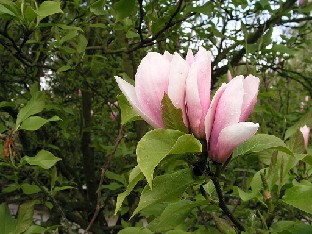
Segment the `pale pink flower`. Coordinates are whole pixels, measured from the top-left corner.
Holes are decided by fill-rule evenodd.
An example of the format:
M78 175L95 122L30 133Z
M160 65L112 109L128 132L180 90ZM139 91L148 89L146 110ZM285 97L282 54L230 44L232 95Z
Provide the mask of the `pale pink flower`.
M259 78L249 75L245 79L241 76L236 77L227 84L223 84L217 91L212 101L205 120L205 129L207 142L209 143L209 156L215 161L222 163L228 159L236 147L254 135L259 127L259 124L250 122L244 122L248 117L253 109L257 99L259 84Z
M306 125L302 127L300 127L300 132L302 133L304 140L304 147L307 152L309 138L310 132L310 127L309 127Z

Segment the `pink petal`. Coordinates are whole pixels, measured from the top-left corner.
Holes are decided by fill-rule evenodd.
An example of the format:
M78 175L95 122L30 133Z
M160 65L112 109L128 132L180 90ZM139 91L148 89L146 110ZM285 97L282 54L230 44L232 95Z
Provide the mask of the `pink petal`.
M186 106L187 114L191 131L196 137L200 138L204 138L204 133L203 135L200 131L200 122L202 114L202 108L200 103L200 99L198 91L197 76L197 67L196 63L193 63L189 71L188 78L187 76L186 83Z
M232 79L232 75L230 71L231 70L228 70L227 75L228 82L229 81L233 80Z
M229 126L225 128L221 131L219 135L217 147L215 155L211 155L213 159L214 160L220 163L222 163L226 161L230 156L235 148L253 136L256 132L260 124L256 124L251 122L241 122Z
M240 122L242 122L246 120L252 111L257 100L257 96L260 82L259 78L250 75L243 80L244 84L244 97L241 114L240 118Z
M205 118L205 129L206 139L208 143L208 141L210 137L211 131L212 128L215 115L215 113L219 100L221 97L228 84L223 83L219 89L216 92L211 102L211 104L208 110L207 114Z
M194 61L195 58L194 57L193 53L191 49L188 49L188 54L187 52L186 59L187 63L191 66Z
M161 102L163 98L164 94L168 92L168 88L170 65L170 61L164 56L158 53L153 52L149 52L142 60L138 68L135 78L135 90L138 100L144 111L149 116L154 120L161 125L163 125L162 117Z
M115 76L115 79L118 85L122 92L126 97L129 102L135 111L148 123L153 127L156 128L162 128L163 126L163 124L159 122L158 123L156 119L152 119L144 110L140 104L138 100L135 92L135 88L130 84L119 77Z
M205 119L208 109L210 105L211 80L211 53L207 51L202 47L200 47L198 52L195 57L195 62L197 66L197 83L200 101L201 106L202 108L202 112L199 129L201 130L201 135L205 136L204 135L204 125Z
M173 57L174 56L167 51L165 51L163 55L168 61L171 61Z
M213 123L213 127L211 133L210 146L210 151L215 152L218 141L219 134L221 130L233 124L238 124L241 113L241 109L243 102L244 91L243 86L243 76L238 76L233 79L228 83L227 87L224 91L218 102Z
M168 93L169 97L176 108L182 109L183 117L184 122L187 127L188 125L188 121L186 116L185 99L186 80L188 73L189 69L189 65L187 63L179 54L175 53L173 56L170 66L169 80Z
M300 127L300 130L303 136L304 140L304 145L306 151L308 147L309 136L310 134L310 128L306 125L302 127Z

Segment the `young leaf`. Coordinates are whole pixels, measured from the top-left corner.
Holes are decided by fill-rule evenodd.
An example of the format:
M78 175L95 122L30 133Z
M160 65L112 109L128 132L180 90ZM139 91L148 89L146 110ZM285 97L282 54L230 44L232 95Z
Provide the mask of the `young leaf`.
M142 179L143 179L143 175L138 165L131 171L131 172L129 176L129 183L126 189L126 191L120 194L118 194L115 211L115 216L116 214L120 208L124 200L130 193L134 188L137 183Z
M301 185L296 185L293 187L287 190L283 198L283 201L287 204L295 207L308 213L312 214L311 193L312 195L312 185L300 184Z
M152 234L154 233L149 230L145 228L139 227L128 227L124 229L123 229L117 233L120 234Z
M121 110L121 122L123 125L129 122L130 122L141 119L141 117L134 111L132 107L129 103L126 98L123 94L117 96L119 106Z
M61 120L58 116L54 116L49 119L45 119L41 117L37 116L31 116L22 122L20 129L28 130L32 131L36 130L40 128L47 123L53 121L57 121Z
M9 208L7 204L6 203L2 203L0 206L0 233L14 233L15 229L16 229L16 225L17 221L11 216Z
M61 160L61 158L55 157L51 152L44 150L40 150L35 157L31 157L25 156L24 159L29 165L33 165L38 166L44 169L48 169L55 165L57 162Z
M188 133L188 130L183 121L182 112L182 110L177 108L173 105L171 100L167 94L165 93L161 103L162 109L162 117L165 127L165 128L178 130L182 132Z
M148 185L146 185L142 192L138 206L133 213L132 218L136 214L143 209L155 204L162 202L175 202L179 200L186 189L189 185L193 183L194 179L190 169L184 169L171 174L167 174L159 176L154 179L154 186L152 191Z
M292 155L292 152L287 148L285 143L280 139L272 135L262 134L257 134L236 148L233 154L233 158L241 155L259 152L269 149L277 149L286 153Z
M37 193L41 191L41 189L36 185L32 185L28 183L23 183L20 187L22 190L24 194L28 195Z
M184 222L184 221L187 217L192 209L202 204L207 204L207 203L206 199L205 201L194 202L187 200L183 200L173 203L171 203L167 206L163 212L160 217L158 217L151 222L147 227L154 232L161 232L167 231L174 228Z
M44 109L45 105L45 98L44 93L40 92L36 92L23 108L20 110L17 116L16 123L16 128L18 128L22 122L28 118L28 117L36 114L40 112Z
M17 223L15 233L22 233L24 232L32 225L34 212L34 201L30 202L28 202L21 205L20 204L18 212Z
M201 152L201 145L199 141L192 136L194 135L186 134L176 130L166 129L156 129L149 132L142 137L138 144L136 149L137 157L138 164L142 172L146 178L151 188L152 188L153 173L155 168L159 163L162 160L169 154L181 154L190 153Z
M116 18L119 19L123 19L129 16L133 13L134 10L136 5L136 1L134 0L120 0L116 3L115 3L114 7L116 14Z
M35 10L36 14L42 18L52 15L56 13L63 13L63 12L60 7L60 2L54 1L45 1L39 6L38 10Z

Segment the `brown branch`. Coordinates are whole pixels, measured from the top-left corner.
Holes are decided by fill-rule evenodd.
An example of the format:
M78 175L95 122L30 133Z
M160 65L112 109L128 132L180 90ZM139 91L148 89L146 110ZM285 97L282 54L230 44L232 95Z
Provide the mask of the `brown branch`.
M240 222L227 207L224 199L221 187L219 181L221 170L221 164L216 164L216 171L214 175L214 176L211 177L211 179L216 189L216 190L218 197L219 202L219 206L227 217L230 219L237 229L241 232L246 230L245 228Z
M103 55L104 54L112 54L129 53L133 52L141 48L155 44L155 41L166 31L177 24L178 24L195 15L197 13L191 13L186 15L179 19L175 20L174 19L178 14L180 12L183 0L180 0L177 7L175 11L167 22L164 27L154 34L151 38L147 38L142 40L143 37L144 36L140 35L140 39L141 39L139 43L134 43L129 45L130 49L122 49L109 51L105 51L105 46L90 46L85 49L87 50L102 50Z
M101 197L102 185L105 175L106 172L120 143L123 137L123 126L121 125L119 129L118 135L113 149L106 162L104 166L102 166L101 170L101 174L97 192L97 202L95 211L91 220L86 230L85 229L85 234L90 230L99 213L101 206Z

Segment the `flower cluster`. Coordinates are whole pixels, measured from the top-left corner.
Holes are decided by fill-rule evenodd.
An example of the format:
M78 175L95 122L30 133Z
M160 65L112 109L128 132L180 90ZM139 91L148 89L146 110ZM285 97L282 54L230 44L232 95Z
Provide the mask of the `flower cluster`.
M181 109L184 124L198 139L207 139L209 150L209 156L214 160L221 163L226 161L230 156L235 148L255 134L260 125L250 122L245 122L253 109L257 99L259 84L259 78L250 75L245 78L242 76L238 76L230 80L228 84L223 84L216 92L211 100L211 54L202 47L195 56L190 49L185 60L178 53L172 54L165 52L163 55L155 52L149 52L142 60L138 68L135 78L135 86L133 86L119 77L115 78L123 93L136 112L147 122L155 128L165 128L162 118L162 107L161 103L165 92L175 107Z

